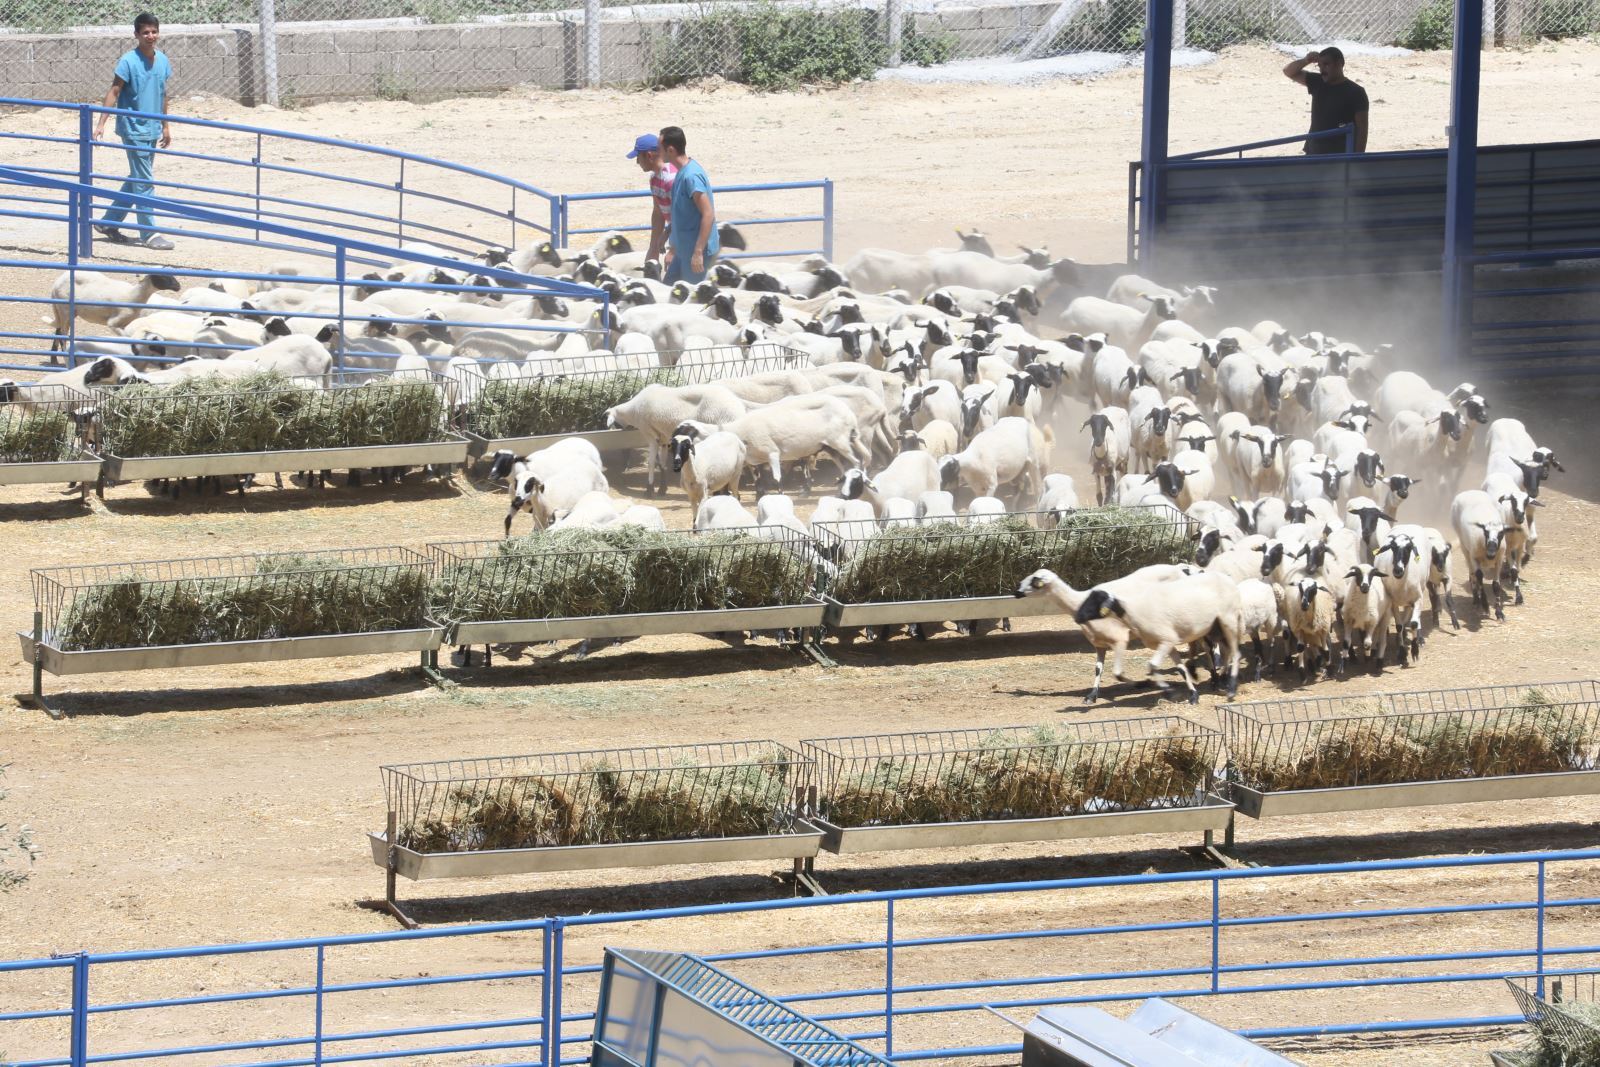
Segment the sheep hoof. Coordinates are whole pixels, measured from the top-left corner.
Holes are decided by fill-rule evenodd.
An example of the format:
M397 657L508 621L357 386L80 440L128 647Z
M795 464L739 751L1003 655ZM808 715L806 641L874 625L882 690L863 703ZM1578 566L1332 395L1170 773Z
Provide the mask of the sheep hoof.
M1524 603L1524 597L1522 592L1519 588L1514 599L1514 606L1522 606Z
M1191 705L1198 705L1200 701L1200 696L1198 690L1191 688L1188 692L1188 700Z
M1099 694L1098 688L1097 688L1090 691L1083 701L1084 705L1092 705L1097 701Z

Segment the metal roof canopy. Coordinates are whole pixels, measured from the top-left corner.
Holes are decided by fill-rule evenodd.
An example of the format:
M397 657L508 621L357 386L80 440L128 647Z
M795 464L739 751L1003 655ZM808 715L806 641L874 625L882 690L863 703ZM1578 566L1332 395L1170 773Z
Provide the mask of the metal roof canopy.
M1147 1000L1125 1022L1094 1006L1046 1007L1026 1026L1022 1067L1295 1067L1294 1063L1219 1026L1159 998Z
M1469 334L1470 298L1471 274L1461 269L1463 258L1473 255L1483 22L1482 4L1470 0L1454 4L1453 66L1451 84L1451 123L1448 129L1448 148L1444 255L1443 259L1444 309L1443 337L1457 348ZM1169 160L1171 61L1175 0L1146 0L1146 33L1144 42L1141 159L1146 175ZM1140 207L1140 229L1146 235L1154 234L1160 210L1158 183L1152 183ZM1459 42L1472 42L1472 47L1461 47Z
M706 1067L890 1067L889 1062L823 1025L689 953L606 948L595 1027L593 1063L598 1067L654 1067L658 1064L694 1064Z

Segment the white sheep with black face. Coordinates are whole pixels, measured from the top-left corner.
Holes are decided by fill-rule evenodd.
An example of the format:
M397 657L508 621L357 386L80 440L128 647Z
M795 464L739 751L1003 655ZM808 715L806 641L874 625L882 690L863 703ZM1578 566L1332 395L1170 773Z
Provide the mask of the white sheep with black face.
M915 502L924 492L936 490L940 487L939 459L927 451L904 451L875 475L869 475L866 470L858 467L847 470L842 479L838 495L847 500L861 499L870 503L877 517L885 517L888 501L897 499Z
M1365 659L1376 673L1380 673L1386 653L1390 610L1387 589L1375 568L1368 564L1360 564L1347 569L1341 597L1340 615L1347 655L1359 659Z
M712 495L726 493L737 499L739 495L739 486L746 464L746 449L743 441L732 433L720 431L701 438L690 434L675 435L669 445L672 466L680 475L681 483L692 510L698 511L701 502Z
M51 319L55 334L49 351L66 351L73 316L86 322L119 328L139 316L154 294L160 292L179 293L182 288L174 275L162 273L146 274L131 282L120 281L108 274L85 271L68 271L59 276L51 287Z

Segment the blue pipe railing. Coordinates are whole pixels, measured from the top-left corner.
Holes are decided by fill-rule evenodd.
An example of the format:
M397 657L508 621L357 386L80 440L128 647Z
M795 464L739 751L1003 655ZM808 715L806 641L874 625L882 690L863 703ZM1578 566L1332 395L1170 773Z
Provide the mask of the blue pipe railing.
M723 253L722 258L782 258L818 254L831 261L834 256L834 184L831 179L723 185L714 187L713 194L717 199L718 221L740 227L753 227L779 225L820 225L819 242L815 247ZM740 194L805 191L813 189L821 192L821 207L819 213L778 216L751 216L724 215L721 198ZM652 195L647 188L593 193L565 194L560 197L561 234L566 244L576 237L611 232L648 232L651 228L648 223L618 221L608 225L573 227L571 223L572 204L643 199Z
M458 272L466 270L498 285L421 284L409 287L456 294L521 292L596 301L603 310L610 306L606 292L587 286L439 256L419 249L398 249L356 238L321 233L262 218L243 218L206 206L158 197L129 194L0 165L0 182L65 193L69 233L76 233L92 218L94 199L111 200L170 218L205 223L211 228L202 230L162 227L175 236L331 255L336 268L330 278L296 276L297 281L338 286L338 308L310 312L231 309L230 314L242 316L325 319L338 323L340 338L335 352L337 369L346 369L347 323L383 321L399 324L475 327L484 323L419 319L398 315L365 315L346 313L346 290L369 287L368 279L350 276L350 263L388 264L397 260ZM111 336L81 339L78 334L78 275L86 273L128 273L128 266L77 263L67 272L67 297L0 296L0 303L31 303L67 309L66 335L54 330L49 334L7 333L6 339L56 340L64 349L68 367L76 365L80 339L111 345L133 344L133 339ZM178 277L238 278L283 280L277 276L251 273L158 268ZM554 333L582 332L580 327L532 321L511 327ZM54 272L62 267L60 263L6 259L5 266ZM94 300L95 307L150 310L146 305ZM231 237L216 228L253 229L257 238ZM0 355L37 355L37 348L5 347ZM38 364L0 363L0 368L38 370ZM261 233L296 243L260 240ZM141 360L172 361L169 357L140 356ZM194 347L227 348L174 341Z
M871 892L231 945L92 953L0 963L0 990L32 973L70 971L66 1004L26 1003L0 992L0 1046L26 1056L15 1067L71 1067L203 1054L233 1067L282 1067L476 1053L480 1062L549 1067L585 1063L594 1020L593 985L600 968L590 928L610 942L645 937L655 944L690 938L724 945L750 936L731 924L744 917L790 911L816 916L805 929L824 930L834 911L856 923L876 909L876 934L829 942L702 954L709 963L781 963L798 976L784 985L818 984L778 999L841 1026L854 1041L875 1042L896 1062L1017 1055L1016 1043L988 1043L976 1023L965 1046L927 1047L918 1023L999 1009L1127 1002L1153 996L1198 1000L1213 1011L1232 998L1296 994L1310 1013L1310 993L1372 989L1447 988L1522 979L1542 994L1545 979L1600 967L1600 940L1579 925L1600 897L1551 893L1550 868L1562 867L1565 884L1592 884L1600 873L1600 849L1201 871ZM1363 923L1507 913L1528 915L1528 929L1520 938L1497 926L1483 944L1454 946L1454 950L1297 958L1281 949L1287 939L1236 941L1241 931L1294 924L1314 938ZM1195 917L1090 926L975 929L971 902L1101 890L1127 891L1131 905L1159 887L1193 886ZM308 1029L254 1039L211 1018L206 1043L112 1050L90 1040L93 1021L133 1012L169 1012L263 1001L304 1004ZM169 998L91 999L89 991L125 986L116 965L165 961L302 959L308 955L313 981ZM1110 942L1106 951L1130 967L1076 973L1060 969L985 980L929 980L908 972L907 961L925 961L930 950L969 951L976 945L1028 942L1041 946L1026 958L1048 960L1049 946L1092 938ZM415 977L328 981L330 963L351 948L369 961L385 947L439 939L492 938L498 958L508 955L504 937L538 937L538 946L510 953L523 963L512 970L469 966ZM1437 872L1387 892L1412 894L1397 907L1231 915L1229 887L1315 877L1324 887L1354 878L1405 872ZM1519 1022L1521 1017L1499 1013L1416 1019L1330 1020L1298 1018L1241 1032L1263 1038L1467 1029ZM426 988L462 989L452 1011L399 1016L389 1001L379 1026L339 1014L349 995ZM881 984L848 983L840 955L882 955ZM1483 899L1436 903L1428 894L1459 895L1447 872L1494 871L1466 887ZM68 1020L67 1034L20 1045L14 1028ZM1158 955L1171 966L1135 967L1141 935L1164 935ZM266 1050L298 1050L289 1058L238 1064L216 1057ZM911 915L963 932L909 937L905 925ZM527 990L496 1013L491 988L496 983ZM1563 944L1551 944L1546 923L1562 911ZM1458 929L1433 922L1440 940L1460 941ZM590 962L567 963L576 937ZM409 1038L428 1038L417 1049L395 1045ZM676 921L691 922L693 932L674 933ZM149 1033L182 1023L149 1023ZM389 973L415 966L395 961Z

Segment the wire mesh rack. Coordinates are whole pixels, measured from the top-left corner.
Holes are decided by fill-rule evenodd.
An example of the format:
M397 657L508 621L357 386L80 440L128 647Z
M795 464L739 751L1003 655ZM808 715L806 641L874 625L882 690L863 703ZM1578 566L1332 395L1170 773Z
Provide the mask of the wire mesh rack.
M632 355L598 355L519 363L494 360L464 370L462 426L468 434L485 441L505 441L523 438L605 430L606 410L631 399L648 384L679 386L714 382L793 367L801 360L799 354L773 342L748 346L722 346L696 350L655 352Z
M816 556L809 539L799 532L781 527L744 528L695 534L616 526L598 530L544 531L504 541L476 541L430 544L426 550L437 563L439 575L433 609L436 618L451 624L508 620L530 620L763 608L815 602Z
M801 749L816 762L820 815L835 826L852 827L1041 818L1199 806L1221 757L1221 734L1176 717L1153 717L1058 726L1020 726L803 740Z
M265 374L224 383L207 378L165 386L134 384L106 390L99 403L98 444L103 453L121 458L174 457L261 452L345 449L452 441L448 423L450 383L438 375L391 376L377 371L343 371L311 379Z
M1169 511L1111 508L1078 510L1058 519L1053 513L1015 513L996 519L963 517L902 524L871 519L814 524L819 550L839 567L823 589L836 602L852 604L1012 596L1023 578L1042 567L1052 569L1073 586L1084 587L1120 577L1145 565L1183 562L1192 556L1187 520Z
M1590 680L1256 702L1223 706L1220 718L1229 756L1228 776L1232 781L1261 792L1305 790L1595 770L1600 752L1600 684Z
M396 815L396 844L419 853L464 852L787 834L803 827L799 821L806 813L805 786L811 781L812 763L804 754L771 740L567 752L383 766L381 770L389 810Z
M386 547L183 559L32 570L31 582L45 644L70 652L411 630L425 626L432 563L426 556L406 548Z
M1542 976L1530 976L1506 980L1514 999L1532 1030L1532 1048L1520 1058L1529 1067L1541 1064L1558 1064L1573 1067L1600 1062L1600 971L1576 971Z
M0 484L34 480L32 468L84 461L86 438L84 429L93 399L86 394L68 387L8 382L0 383ZM97 467L98 462L90 456L86 462L89 468Z

